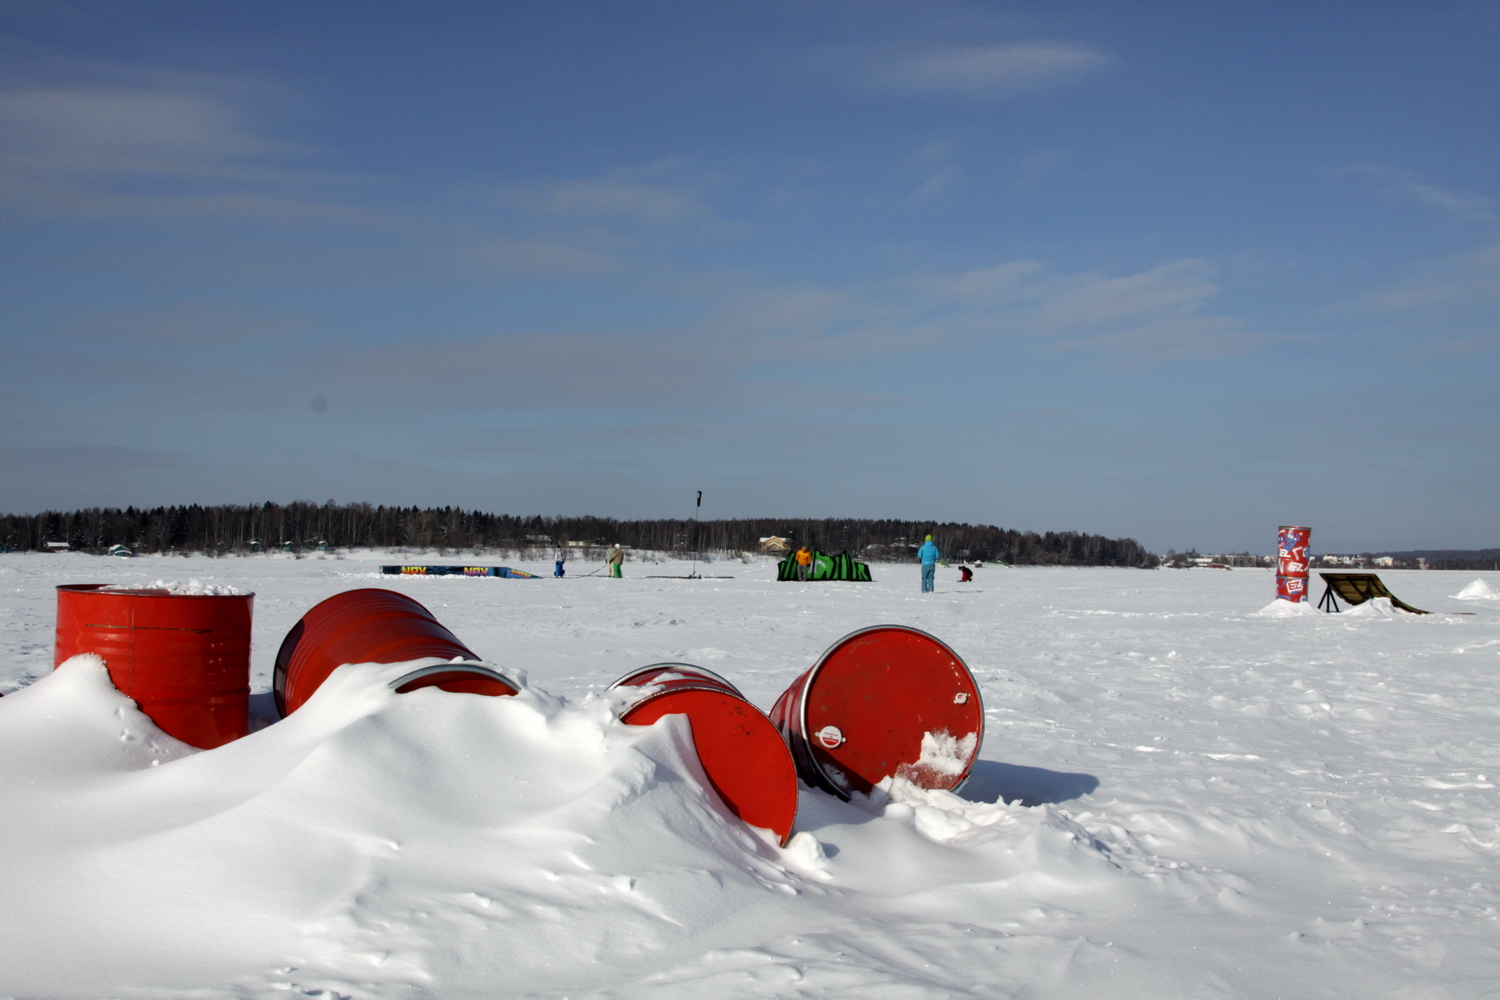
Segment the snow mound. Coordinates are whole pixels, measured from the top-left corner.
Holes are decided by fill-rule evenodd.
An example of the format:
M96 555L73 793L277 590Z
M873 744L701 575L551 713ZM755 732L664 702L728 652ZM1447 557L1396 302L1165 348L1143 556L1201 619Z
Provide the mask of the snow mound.
M1365 618L1393 618L1399 616L1408 616L1409 613L1395 607L1390 598L1380 597L1373 597L1343 612L1346 616Z
M1500 592L1495 591L1483 578L1478 578L1463 588L1458 594L1454 595L1455 599L1468 600L1493 600L1500 601Z
M426 689L398 696L387 685L417 664L343 666L291 717L226 746L199 752L163 735L112 685L98 656L79 656L0 702L0 853L25 875L0 885L0 941L27 961L5 966L4 992L27 997L113 996L127 983L132 996L260 997L280 994L416 997L438 983L445 998L556 994L612 988L736 942L744 945L845 922L850 893L921 893L957 880L988 883L1047 868L1044 884L1081 879L1098 891L1118 876L1095 842L1049 808L977 803L894 779L858 804L806 791L799 833L781 850L726 813L701 774L685 717L669 716L646 728L619 724L613 696L587 695L573 703L528 690L514 697L484 698ZM988 892L954 910L952 919L986 919L998 900ZM886 831L859 851L846 832L875 823ZM846 943L832 942L825 986L832 990Z
M1258 617L1268 617L1279 618L1305 616L1318 613L1310 602L1292 602L1278 598L1253 614Z

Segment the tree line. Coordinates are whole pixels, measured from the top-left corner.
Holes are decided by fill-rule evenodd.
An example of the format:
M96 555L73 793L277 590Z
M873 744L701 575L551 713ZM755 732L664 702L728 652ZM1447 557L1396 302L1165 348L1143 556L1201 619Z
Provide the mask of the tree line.
M199 552L210 554L239 554L253 551L382 548L477 554L525 550L572 542L592 546L618 543L632 548L669 552L732 553L759 551L761 537L776 536L834 553L847 551L864 561L910 561L924 536L931 533L946 558L1027 565L1154 566L1158 560L1132 539L1117 539L1077 532L1024 532L987 525L894 520L753 518L704 521L675 519L629 520L594 517L513 516L452 507L432 508L301 502L284 504L102 508L0 516L0 550L33 551L48 549L48 543L66 543L70 549L102 554L118 544L138 553Z
M1500 549L1482 549L1478 550L1423 550L1392 552L1379 552L1372 555L1361 555L1362 559L1368 560L1383 556L1391 556L1399 565L1415 567L1420 559L1425 559L1427 568L1437 570L1481 570L1500 571Z

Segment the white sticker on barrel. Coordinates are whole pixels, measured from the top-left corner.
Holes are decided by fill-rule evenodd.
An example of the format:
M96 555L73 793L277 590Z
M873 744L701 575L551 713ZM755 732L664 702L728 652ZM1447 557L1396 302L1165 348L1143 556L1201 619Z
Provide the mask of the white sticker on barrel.
M827 725L813 735L826 749L833 749L845 742L845 738L838 727L831 725Z
M967 703L969 699L969 694L966 692L957 692L954 697L954 704L962 705Z

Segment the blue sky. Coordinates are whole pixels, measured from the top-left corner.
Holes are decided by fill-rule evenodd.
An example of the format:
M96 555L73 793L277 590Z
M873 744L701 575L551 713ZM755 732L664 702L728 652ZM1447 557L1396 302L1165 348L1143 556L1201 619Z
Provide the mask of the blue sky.
M223 4L0 3L0 328L7 373L0 409L0 510L306 499L473 507L513 513L685 516L702 488L705 516L889 516L1134 536L1152 548L1271 551L1278 523L1311 523L1318 551L1500 545L1500 58L1500 9L1493 4L1335 5L861 3Z

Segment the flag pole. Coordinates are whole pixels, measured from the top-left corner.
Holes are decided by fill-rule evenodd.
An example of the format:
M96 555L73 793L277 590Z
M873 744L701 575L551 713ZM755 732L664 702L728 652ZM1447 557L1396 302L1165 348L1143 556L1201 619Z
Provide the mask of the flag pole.
M697 514L701 509L703 491L698 489L694 515L691 524L689 543L693 548L693 559L692 570L690 578L697 578L696 569L696 518Z

